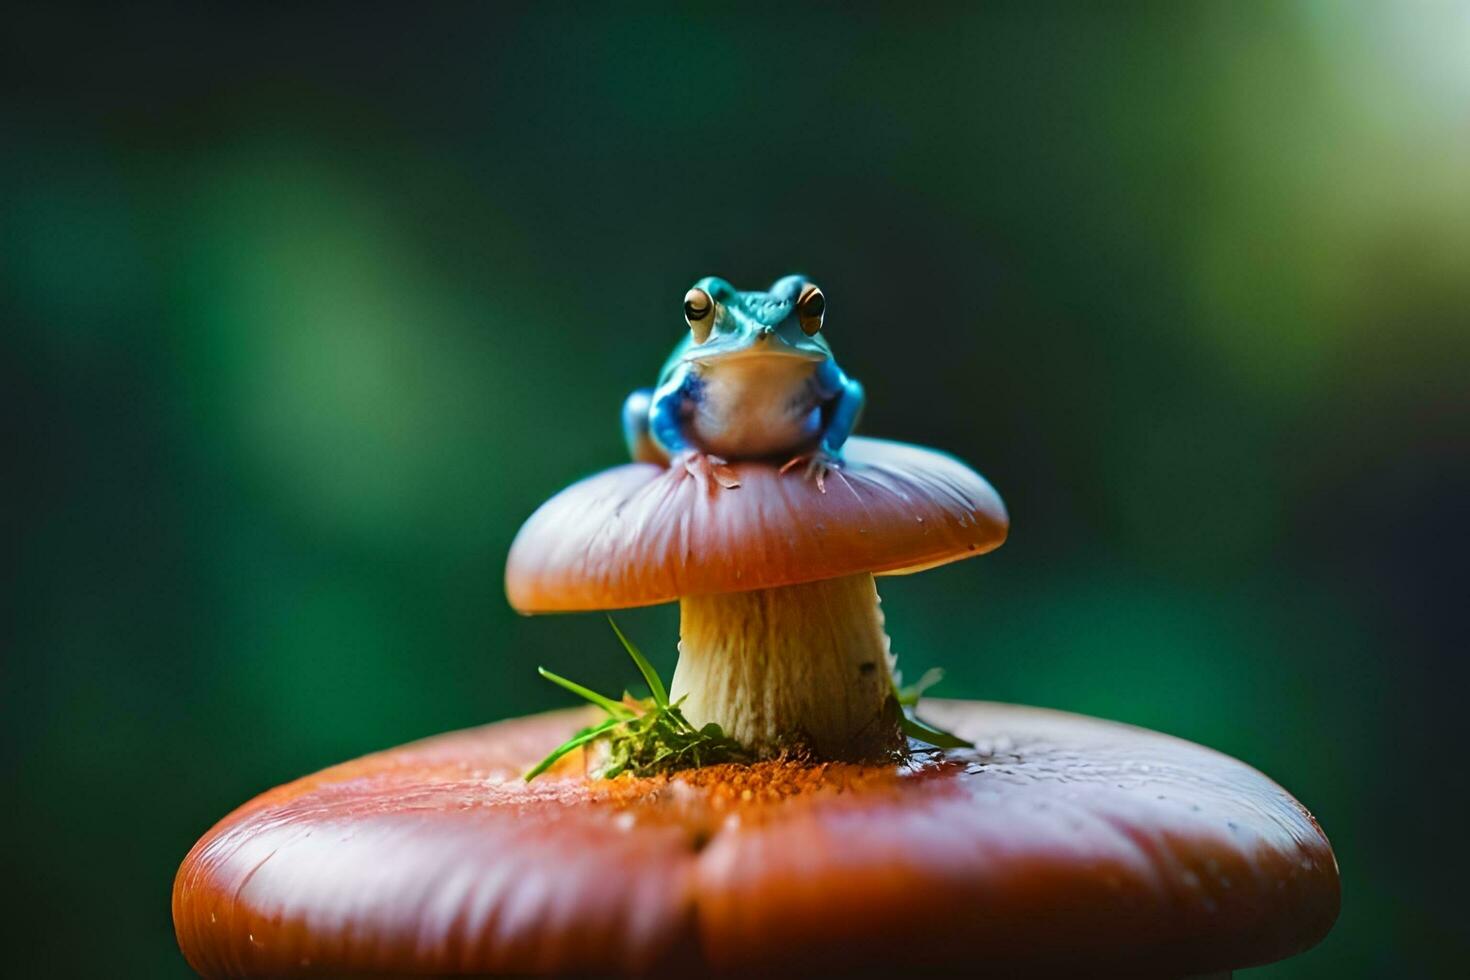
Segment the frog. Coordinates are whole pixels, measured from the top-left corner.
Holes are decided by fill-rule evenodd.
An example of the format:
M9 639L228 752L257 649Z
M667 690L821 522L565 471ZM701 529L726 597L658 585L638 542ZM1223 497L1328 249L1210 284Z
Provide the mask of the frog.
M688 330L664 364L653 387L636 389L626 398L621 416L629 455L636 461L679 467L711 488L737 489L740 483L731 461L764 460L779 464L782 476L797 467L825 494L827 477L842 467L842 448L856 426L865 403L864 387L839 366L824 333L827 306L824 292L803 274L780 277L766 291L740 291L716 275L701 278L684 294L683 313Z

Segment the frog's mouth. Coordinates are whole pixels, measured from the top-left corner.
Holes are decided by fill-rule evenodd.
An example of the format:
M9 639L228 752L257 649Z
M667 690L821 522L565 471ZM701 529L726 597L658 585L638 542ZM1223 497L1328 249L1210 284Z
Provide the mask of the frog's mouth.
M786 359L813 362L818 362L826 359L826 355L820 351L800 348L792 345L774 333L759 335L752 343L735 346L700 345L689 349L684 356L684 360L703 364L724 363L755 359Z

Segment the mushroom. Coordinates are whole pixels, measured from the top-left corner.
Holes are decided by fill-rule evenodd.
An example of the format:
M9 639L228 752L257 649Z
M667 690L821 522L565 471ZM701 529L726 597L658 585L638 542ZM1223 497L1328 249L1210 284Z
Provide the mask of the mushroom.
M1003 543L1009 522L1001 499L982 477L946 453L889 441L856 437L847 442L845 463L821 486L762 461L731 462L728 469L738 487L729 489L692 477L682 468L632 462L579 481L547 501L524 523L511 548L505 576L510 604L523 613L611 609L680 601L679 658L670 693L696 728L712 721L761 759L797 749L827 760L881 759L901 744L889 646L873 576L914 572L988 551Z
M174 881L173 914L177 939L191 967L210 978L345 975L811 976L815 975L1190 976L1264 964L1305 950L1327 934L1339 910L1339 873L1328 841L1307 810L1272 780L1239 761L1179 739L1097 719L1010 705L935 700L925 711L977 746L888 765L762 763L708 767L667 776L597 781L558 774L527 784L519 774L589 714L567 710L447 734L349 762L269 791L229 815L195 844Z

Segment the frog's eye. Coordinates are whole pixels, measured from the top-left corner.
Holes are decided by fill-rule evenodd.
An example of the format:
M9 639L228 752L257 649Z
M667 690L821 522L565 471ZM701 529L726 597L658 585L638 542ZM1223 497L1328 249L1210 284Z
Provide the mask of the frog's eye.
M807 284L798 298L796 307L801 327L806 336L814 336L822 329L825 310L825 299L821 290L815 285Z
M693 333L695 343L703 343L708 337L714 321L714 303L709 294L702 289L696 287L689 290L684 297L684 315Z

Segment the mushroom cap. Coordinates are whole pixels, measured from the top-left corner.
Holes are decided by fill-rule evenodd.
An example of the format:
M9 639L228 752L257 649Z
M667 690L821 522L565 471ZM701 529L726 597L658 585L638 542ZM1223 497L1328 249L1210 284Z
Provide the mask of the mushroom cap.
M519 774L590 716L581 710L540 715L432 738L334 767L266 793L226 817L197 843L178 872L172 901L176 935L189 964L206 976L415 973L654 975L974 974L1192 975L1262 964L1300 952L1325 936L1339 911L1339 876L1329 843L1310 814L1282 788L1244 764L1206 748L1141 729L1048 710L985 703L926 701L923 714L973 740L978 748L918 757L907 766L801 765L785 762L709 767L666 778L589 781L568 764L527 785Z
M511 606L525 613L619 608L669 602L682 596L773 588L868 572L896 574L915 571L993 550L1005 540L1009 520L998 494L981 476L948 454L902 443L857 437L846 443L842 468L827 477L824 492L798 468L784 474L767 461L730 463L741 485L730 490L692 478L682 467L637 462L609 469L577 482L548 500L524 524L510 548L505 586Z

